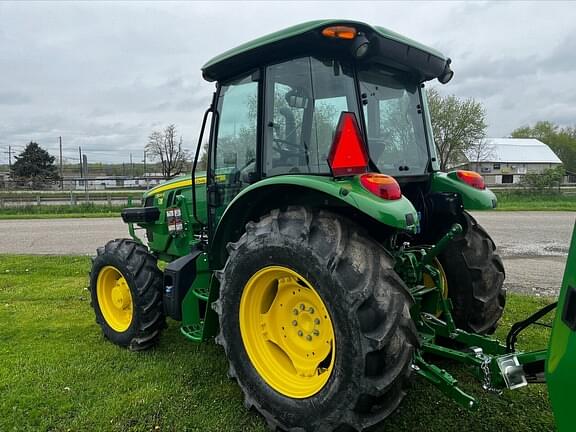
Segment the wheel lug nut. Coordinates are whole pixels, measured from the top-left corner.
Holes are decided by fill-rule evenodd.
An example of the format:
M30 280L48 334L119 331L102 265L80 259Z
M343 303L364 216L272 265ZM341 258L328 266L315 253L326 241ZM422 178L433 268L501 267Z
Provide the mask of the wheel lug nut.
M294 315L298 315L299 313L299 311L295 308L294 310L293 308L293 313Z
M311 335L307 335L306 338L307 341L311 341L312 340L312 336Z
M295 320L293 320L292 323L293 326L297 326L298 324L299 323Z
M314 321L314 324L319 325L320 323L320 319L316 318Z
M314 314L314 308L312 307L311 306L308 310L308 311L310 314Z
M303 310L301 311L305 310L305 306L302 302L302 304L300 304L300 310Z
M298 332L298 336L302 337L303 335L303 333L300 329Z
M320 334L318 330L314 330L313 332L314 336L319 336L319 334Z

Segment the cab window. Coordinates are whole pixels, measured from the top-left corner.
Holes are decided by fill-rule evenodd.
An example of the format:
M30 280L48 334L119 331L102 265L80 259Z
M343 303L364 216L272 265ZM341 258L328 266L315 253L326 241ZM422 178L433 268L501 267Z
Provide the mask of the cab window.
M257 128L257 106L258 84L249 76L222 86L219 93L218 106L218 122L215 148L213 158L213 174L215 182L221 185L221 191L224 205L228 204L236 194L245 187L255 181L256 168Z
M264 131L264 172L266 176L285 174L312 173L330 173L327 159L341 111L351 111L357 113L357 104L352 70L349 65L335 60L325 60L309 57L305 57L269 66L266 73L266 93Z

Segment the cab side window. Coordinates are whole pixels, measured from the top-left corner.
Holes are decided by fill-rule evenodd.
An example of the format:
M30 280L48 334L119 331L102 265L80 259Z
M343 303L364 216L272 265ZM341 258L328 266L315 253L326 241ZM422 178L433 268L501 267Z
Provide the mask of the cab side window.
M213 157L213 172L216 183L221 184L225 206L233 197L245 187L255 181L256 169L257 127L257 106L258 84L249 76L222 86L219 94L218 107L218 124L216 138L216 144Z

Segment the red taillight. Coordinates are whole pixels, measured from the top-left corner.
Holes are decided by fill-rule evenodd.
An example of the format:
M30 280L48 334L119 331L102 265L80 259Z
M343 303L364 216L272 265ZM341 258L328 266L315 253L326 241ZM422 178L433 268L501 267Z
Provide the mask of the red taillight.
M365 189L381 198L388 200L396 200L402 197L400 186L394 178L388 175L372 173L368 173L360 176L360 182Z
M457 170L456 173L459 180L473 187L481 190L485 190L485 183L483 177L479 173L472 171L461 170Z
M336 131L330 152L328 158L328 163L334 176L346 176L365 173L367 170L369 160L366 148L361 135L355 114L351 112L342 112L337 126Z

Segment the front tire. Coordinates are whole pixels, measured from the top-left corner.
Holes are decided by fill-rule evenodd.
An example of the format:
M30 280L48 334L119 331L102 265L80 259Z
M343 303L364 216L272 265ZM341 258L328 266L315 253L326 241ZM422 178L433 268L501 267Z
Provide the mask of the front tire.
M91 304L94 310L97 322L100 326L106 338L118 345L137 351L148 349L156 343L165 325L165 318L162 305L162 291L163 285L162 272L158 269L156 258L148 252L146 247L130 239L118 239L109 242L103 247L99 248L93 261L90 277Z
M237 380L245 395L245 405L258 409L273 430L302 431L362 430L381 421L397 408L405 394L404 389L410 374L413 354L418 342L416 331L409 313L411 298L403 283L393 270L393 261L381 246L367 237L354 223L338 215L301 208L290 208L286 211L274 210L256 223L247 224L245 234L235 243L229 245L229 257L221 276L220 298L213 306L219 314L221 332L216 341L224 347L229 363L229 375ZM266 316L276 318L260 327L251 325L251 320ZM320 357L313 368L306 367L306 354Z

